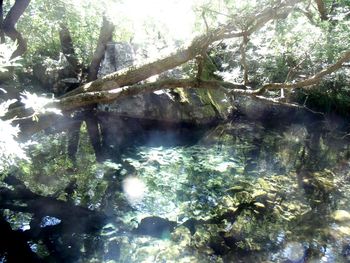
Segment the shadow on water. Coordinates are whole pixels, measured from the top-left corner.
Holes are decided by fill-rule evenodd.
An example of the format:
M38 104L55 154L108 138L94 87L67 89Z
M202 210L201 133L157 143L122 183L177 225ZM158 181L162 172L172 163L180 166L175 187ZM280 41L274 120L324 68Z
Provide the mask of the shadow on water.
M150 124L141 134L136 123L123 133L104 129L105 162L97 162L86 132L83 128L75 164L70 161L66 153L66 133L42 135L40 143L30 148L31 164L24 163L15 171L4 179L0 186L0 231L7 234L0 242L0 262L21 262L19 258L25 256L28 262L348 262L350 257L350 149L348 141L319 121L308 124L300 122L278 125L243 120L222 124L206 129L187 126L156 129ZM121 133L127 139L125 144L119 144Z

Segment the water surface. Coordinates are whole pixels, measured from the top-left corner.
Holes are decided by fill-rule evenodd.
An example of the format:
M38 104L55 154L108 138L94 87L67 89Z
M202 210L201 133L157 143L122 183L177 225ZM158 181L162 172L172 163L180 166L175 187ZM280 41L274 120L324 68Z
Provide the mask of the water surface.
M83 136L75 165L70 162L65 154L66 143L64 134L46 136L47 143L32 148L33 164L22 166L22 178L32 192L46 196L50 196L76 207L85 207L104 215L103 220L74 220L67 222L64 214L56 213L58 217L43 214L34 220L31 214L14 212L7 208L4 213L14 228L30 231L33 227L46 234L31 243L32 250L52 262L164 262L350 262L350 204L349 200L350 176L350 152L349 141L340 134L328 131L320 123L311 127L300 122L277 128L266 127L262 124L242 121L217 126L205 132L190 142L181 143L181 138L176 138L176 143L171 143L175 138L174 133L150 133L148 141L129 147L119 156L114 156L102 163L97 163L88 139ZM87 213L79 210L72 217ZM95 227L91 227L92 222L97 222ZM52 227L65 226L58 230Z

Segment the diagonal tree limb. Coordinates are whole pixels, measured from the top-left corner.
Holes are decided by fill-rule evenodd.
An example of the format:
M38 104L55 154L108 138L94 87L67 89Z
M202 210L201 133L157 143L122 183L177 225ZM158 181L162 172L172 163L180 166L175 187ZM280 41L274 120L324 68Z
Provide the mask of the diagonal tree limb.
M63 98L85 92L107 90L114 89L120 87L132 85L153 76L181 65L193 59L211 44L217 41L224 39L241 37L245 34L249 35L258 30L269 22L276 18L283 17L291 12L293 7L302 0L289 0L276 7L269 7L256 15L252 15L252 17L248 22L247 32L235 32L234 21L231 21L226 25L216 29L210 30L206 34L196 37L188 47L180 50L175 53L170 55L167 57L139 67L122 72L116 72L108 75L98 80L86 84L64 95Z
M99 36L98 43L88 70L88 75L87 80L89 81L93 81L97 79L98 69L99 71L100 64L104 56L106 48L108 42L112 40L113 33L115 28L114 24L108 20L107 16L103 16L103 20Z
M62 23L60 26L59 36L62 52L73 69L74 73L78 76L75 77L79 78L78 77L79 70L81 66L79 62L74 49L73 42L70 32L66 25Z
M283 88L291 89L292 88L301 88L317 84L323 77L332 73L339 69L343 66L343 64L350 61L350 51L346 51L339 59L337 62L322 70L317 73L309 78L298 82L292 83L270 83L263 85L263 87L256 91L256 94L260 94L267 90L277 90Z
M201 88L217 89L222 88L230 89L231 93L250 95L252 96L259 95L268 90L278 90L282 88L290 89L293 88L302 88L319 83L323 77L332 73L341 68L343 64L350 61L350 51L346 51L339 59L337 62L324 69L307 79L293 83L269 83L256 90L247 89L245 85L213 80L194 80L188 79L168 80L136 85L99 92L88 92L64 98L57 102L56 107L63 108L68 110L83 106L88 105L94 101L104 103L119 99L126 96L130 96L145 92L152 92L161 89L182 87L183 88L188 88L192 87Z

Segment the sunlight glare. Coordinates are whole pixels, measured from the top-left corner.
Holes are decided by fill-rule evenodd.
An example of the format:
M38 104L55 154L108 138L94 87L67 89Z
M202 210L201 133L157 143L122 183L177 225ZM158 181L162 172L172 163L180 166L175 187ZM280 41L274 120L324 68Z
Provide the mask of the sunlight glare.
M36 114L43 113L53 113L58 115L62 115L62 111L57 108L49 107L47 106L56 101L54 97L48 98L40 96L34 93L30 93L26 91L24 91L23 93L22 91L20 98L26 109L32 108Z
M157 26L160 29L164 32L169 32L171 38L173 39L186 41L186 40L190 39L193 32L193 26L195 18L194 12L192 10L193 2L184 0L169 0L165 1L159 0L150 0L146 1L134 0L127 0L120 4L115 4L109 8L109 16L112 17L123 15L129 19L133 27L134 37L134 41L138 43L145 41L149 35L145 30L145 25L149 22L154 22Z
M131 205L134 205L140 203L144 197L147 190L147 188L145 184L141 179L134 177L127 177L127 178L123 180L123 190L128 201Z

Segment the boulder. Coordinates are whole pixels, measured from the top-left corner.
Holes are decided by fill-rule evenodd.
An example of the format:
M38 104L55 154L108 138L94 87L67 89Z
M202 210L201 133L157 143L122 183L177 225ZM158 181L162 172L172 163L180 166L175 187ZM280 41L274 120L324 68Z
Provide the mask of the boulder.
M132 45L128 43L124 42L109 42L107 44L105 53L103 61L102 61L100 69L98 73L98 79L106 75L119 70L132 66L134 62L134 49Z
M221 91L217 91L201 89L185 89L177 88L172 90L166 89L148 93L144 93L133 96L123 98L109 104L101 104L97 105L97 114L98 120L102 134L102 140L103 148L112 155L128 144L132 144L136 142L150 143L152 142L173 143L179 138L190 137L198 131L205 125L213 124L220 120L228 118L232 109L230 102L232 98L227 98L225 94ZM99 70L98 76L102 77L108 74L134 65L135 61L135 54L133 46L127 43L118 43L108 43L104 59ZM184 73L178 68L161 74L157 79L176 78L180 78ZM172 136L168 136L170 128L172 131Z
M38 63L33 66L33 77L38 81L40 85L46 89L46 92L54 93L59 96L70 90L71 90L79 86L80 82L77 78L77 74L74 69L69 63L64 55L60 52L60 58L57 60L49 58L45 58L41 63Z
M127 97L110 104L102 104L98 105L98 112L110 113L111 118L118 117L126 117L178 124L187 123L202 125L213 123L221 119L226 119L230 114L232 110L230 99L222 91L202 89L180 89L162 90L150 93L143 93L135 96ZM134 53L133 48L130 44L124 43L109 43L106 50L105 57L99 72L99 77L133 65L134 61ZM176 71L172 72L171 71L161 75L162 79L169 77L173 77L182 74Z

